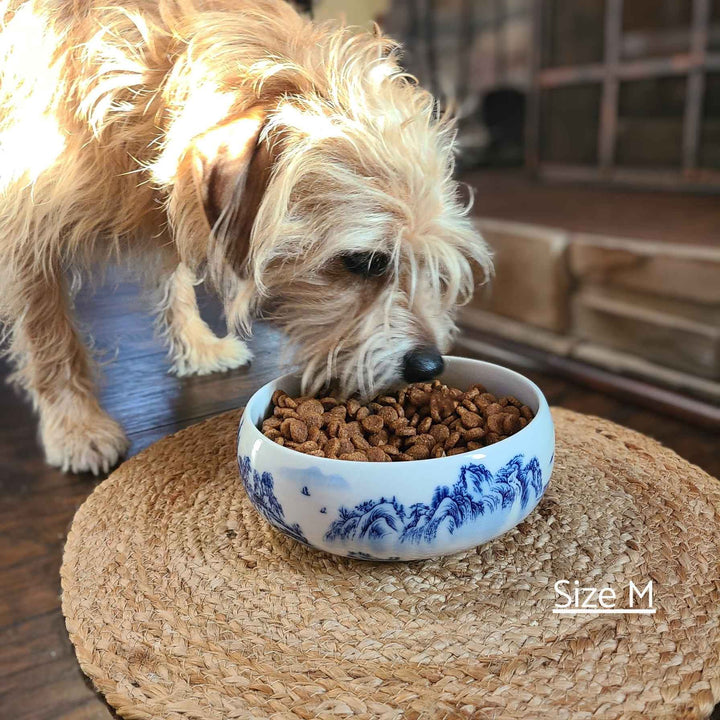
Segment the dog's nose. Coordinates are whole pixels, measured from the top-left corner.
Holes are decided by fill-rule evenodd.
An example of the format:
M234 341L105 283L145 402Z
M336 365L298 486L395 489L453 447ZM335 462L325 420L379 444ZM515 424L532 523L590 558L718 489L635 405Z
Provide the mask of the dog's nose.
M433 379L443 371L444 367L444 362L442 356L436 348L432 347L417 348L407 353L404 358L403 373L404 379L408 382L418 382Z

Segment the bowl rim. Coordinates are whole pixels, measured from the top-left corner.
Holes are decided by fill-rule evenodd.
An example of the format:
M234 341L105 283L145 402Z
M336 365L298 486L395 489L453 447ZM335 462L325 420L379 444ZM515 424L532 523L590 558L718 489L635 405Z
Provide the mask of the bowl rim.
M521 381L533 392L538 403L538 409L534 417L527 426L504 440L499 441L487 447L468 451L457 455L409 461L414 465L418 463L439 463L444 461L461 459L482 454L485 458L487 452L493 452L505 443L520 437L531 429L541 414L549 413L549 406L543 393L533 381L516 371L498 364L473 358L449 355L442 355L446 363L458 360L476 363L480 366L496 368ZM245 413L257 396L261 392L268 386L288 378L294 378L298 376L298 372L294 371L277 377L260 386L250 397L245 404L238 429L238 442L241 427L246 423L255 437L265 443L269 443L280 452L281 457L286 453L291 453L293 457L303 456L321 465L330 464L334 467L353 467L373 465L387 465L387 463L371 463L367 461L354 461L308 455L278 444L263 434L259 428L252 422L245 423ZM407 470L408 463L389 463L398 466L398 470L403 469Z

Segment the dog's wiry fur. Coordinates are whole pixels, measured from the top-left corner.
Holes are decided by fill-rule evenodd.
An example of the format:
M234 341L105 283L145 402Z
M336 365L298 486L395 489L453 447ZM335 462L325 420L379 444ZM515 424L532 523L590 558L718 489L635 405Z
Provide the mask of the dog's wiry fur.
M421 344L447 349L453 330L453 308L473 291L472 261L488 270L489 256L457 199L452 173L453 126L434 114L432 98L399 72L392 43L376 33L355 34L338 26L311 24L280 0L32 0L0 2L0 312L17 381L29 394L39 414L41 436L49 462L68 470L106 470L126 448L124 433L95 400L92 364L71 317L70 269L108 263L125 254L139 257L158 294L158 316L179 375L235 368L251 357L245 345L235 337L216 338L200 318L193 290L196 279L210 279L223 298L230 329L245 333L261 306L287 330L309 393L336 378L343 392L369 395L398 379L404 353ZM392 259L386 276L364 278L343 269L344 252L382 252Z

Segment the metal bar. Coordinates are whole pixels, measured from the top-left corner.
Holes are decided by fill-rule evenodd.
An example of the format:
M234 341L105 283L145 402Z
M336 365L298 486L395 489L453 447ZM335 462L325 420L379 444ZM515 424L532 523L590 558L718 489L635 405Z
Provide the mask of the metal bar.
M462 109L467 109L466 103L470 92L471 61L475 27L474 4L473 0L462 0L460 15L460 25L458 29L458 50L457 67L456 90L458 107Z
M506 52L504 30L504 24L505 16L503 0L494 0L494 24L495 28L494 39L494 85L497 86L505 79L506 71Z
M436 13L435 0L426 0L425 7L425 11L423 15L422 30L425 47L426 58L428 74L428 82L431 93L435 98L439 100L439 94L440 90L438 76L435 36L436 24Z
M598 146L599 167L604 170L611 168L614 160L618 113L618 99L619 81L617 75L618 66L620 58L620 49L622 29L622 12L623 0L606 0L604 52L604 61L605 69L600 114Z
M707 71L720 71L720 53L706 53L705 66Z
M617 77L622 80L643 79L659 76L676 75L684 75L697 68L712 71L720 70L720 53L707 53L701 58L690 53L686 53L666 58L655 58L626 62L620 62L617 66ZM602 81L606 73L605 64L592 64L583 66L550 68L539 71L539 83L542 88Z
M525 155L527 168L532 172L536 172L540 162L540 95L541 87L540 82L541 74L542 41L543 0L535 0L532 4L532 37L530 59L531 84L528 99L525 140L526 148Z
M540 70L538 76L538 81L540 86L546 88L600 81L604 78L605 72L605 68L603 64L593 64L584 66L573 66L549 68Z
M708 35L708 29L710 14L710 0L693 0L693 8L692 25L690 41L690 54L693 58L693 66L689 73L687 81L683 130L682 163L684 171L691 171L697 167L698 161L699 138L701 129L701 120L705 81L704 64Z
M422 49L419 45L420 31L420 21L418 4L417 0L405 0L407 23L405 31L405 45L410 51L410 58L414 73L417 77L422 77L424 66L424 59Z

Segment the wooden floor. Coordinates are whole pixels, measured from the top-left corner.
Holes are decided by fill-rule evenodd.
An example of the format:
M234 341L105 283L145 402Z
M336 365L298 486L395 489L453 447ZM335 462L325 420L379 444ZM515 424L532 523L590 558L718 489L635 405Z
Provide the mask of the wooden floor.
M0 385L0 720L105 720L113 714L83 679L65 632L59 601L59 570L63 545L74 512L99 481L89 476L67 476L44 466L35 438L35 426L29 407L4 385ZM78 302L79 315L87 325L108 362L101 397L106 408L125 425L131 439L133 455L161 437L211 415L243 404L257 387L277 374L282 337L275 330L260 323L251 342L256 358L251 366L228 374L181 380L168 375L164 352L152 335L152 324L134 287L124 284L114 289L102 288L97 294L83 293ZM716 436L554 377L537 373L531 375L544 391L551 403L606 417L656 437L715 476L720 476L720 453ZM205 310L212 324L217 326L218 308L209 302ZM7 376L7 368L2 366L0 376Z

